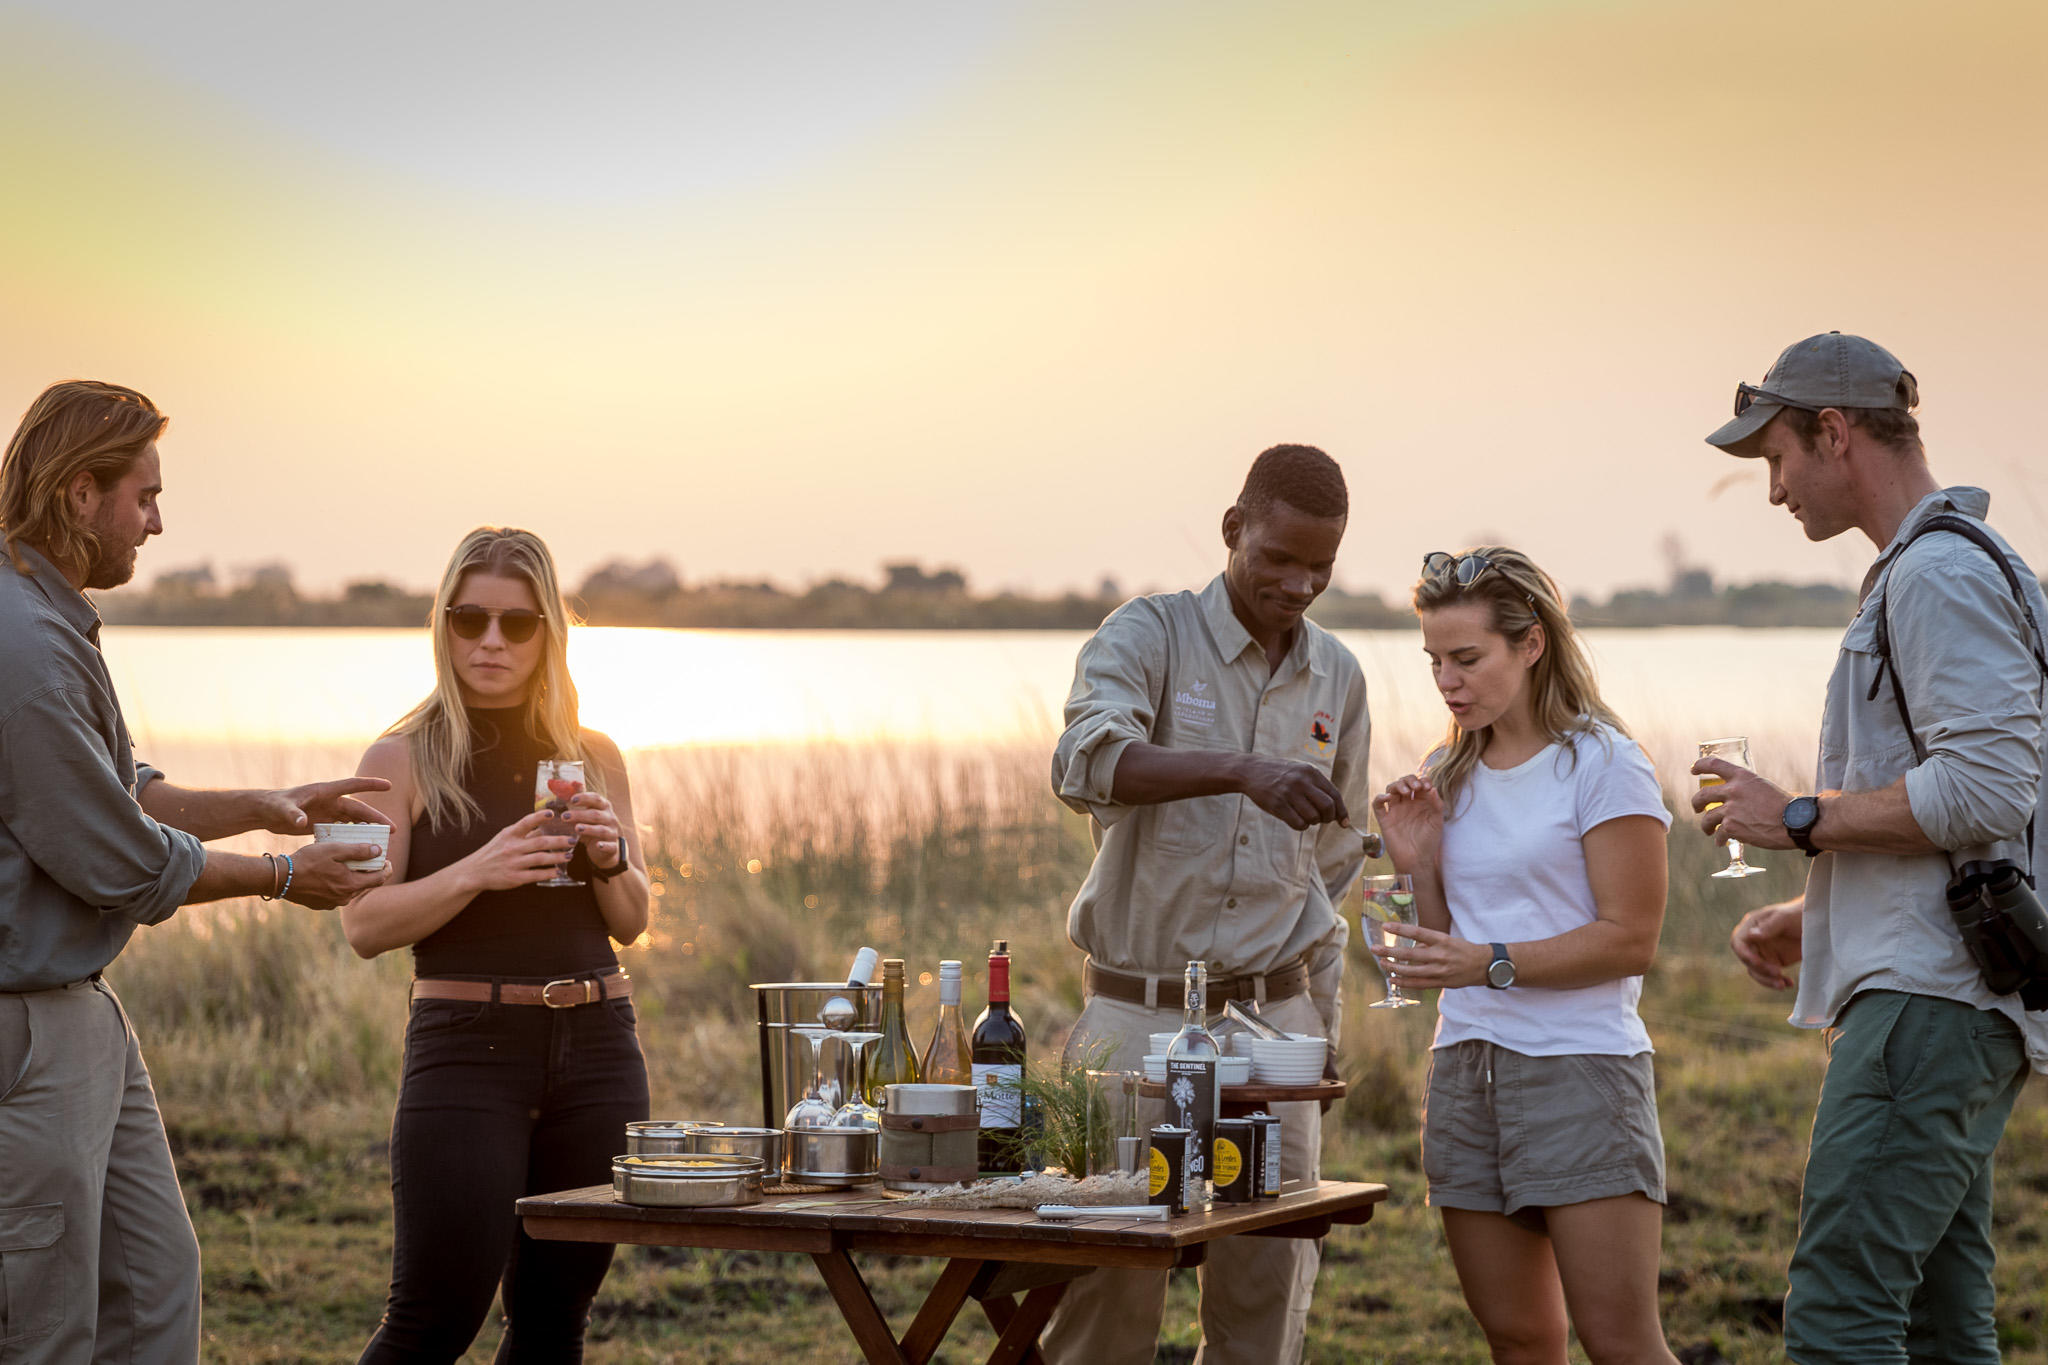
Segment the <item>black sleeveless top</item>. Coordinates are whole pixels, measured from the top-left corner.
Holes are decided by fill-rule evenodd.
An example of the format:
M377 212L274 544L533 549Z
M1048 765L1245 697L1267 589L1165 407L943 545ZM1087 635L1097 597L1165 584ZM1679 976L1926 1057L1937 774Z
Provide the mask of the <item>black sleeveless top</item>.
M617 967L617 959L587 875L585 854L579 847L570 874L587 882L577 887L528 886L479 892L461 912L412 947L417 976L528 977L543 980ZM481 806L482 817L454 827L430 828L424 813L411 824L407 877L415 881L454 863L488 843L503 828L532 813L538 762L555 756L552 746L529 735L522 721L523 707L485 709L465 708L474 741L465 791Z

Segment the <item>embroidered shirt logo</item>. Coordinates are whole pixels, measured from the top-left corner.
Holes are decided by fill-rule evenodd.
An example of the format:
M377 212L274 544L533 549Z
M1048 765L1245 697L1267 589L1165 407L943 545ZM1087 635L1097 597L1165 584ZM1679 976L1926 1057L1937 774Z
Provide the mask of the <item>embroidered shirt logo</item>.
M1310 724L1308 742L1303 746L1305 750L1318 754L1327 754L1335 741L1335 718L1326 712L1317 711Z
M1176 724L1202 729L1214 728L1218 703L1208 695L1211 684L1205 681L1195 680L1173 694L1173 713Z

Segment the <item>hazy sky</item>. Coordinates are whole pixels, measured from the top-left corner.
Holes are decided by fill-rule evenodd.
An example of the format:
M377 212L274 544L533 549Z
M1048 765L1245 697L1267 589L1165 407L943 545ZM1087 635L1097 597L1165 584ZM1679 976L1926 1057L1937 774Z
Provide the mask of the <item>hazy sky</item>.
M463 530L493 520L545 534L572 581L604 558L668 555L688 578L868 576L889 556L959 564L980 587L1199 583L1221 563L1216 523L1257 450L1282 439L1320 443L1346 466L1355 508L1338 581L1400 592L1424 551L1503 536L1582 591L1662 579L1667 535L1725 577L1853 578L1872 554L1860 537L1812 547L1764 498L1761 470L1700 443L1785 343L1833 327L1875 336L1917 373L1937 474L1993 488L1993 521L2048 568L2048 494L2040 447L2048 356L2048 7L2027 3L1360 3L633 4L0 0L0 411L9 425L43 383L80 374L138 385L168 410L166 531L140 571L285 558L316 588L370 575L429 585Z

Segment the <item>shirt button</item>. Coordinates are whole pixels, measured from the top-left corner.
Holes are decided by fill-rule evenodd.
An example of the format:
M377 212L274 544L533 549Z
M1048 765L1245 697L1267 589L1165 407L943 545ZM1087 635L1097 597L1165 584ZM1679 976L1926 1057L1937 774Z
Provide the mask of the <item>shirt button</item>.
M1226 908L1235 908L1237 902L1235 898L1229 898L1226 902Z
M1250 839L1245 835L1241 835L1239 841L1240 845L1248 845Z

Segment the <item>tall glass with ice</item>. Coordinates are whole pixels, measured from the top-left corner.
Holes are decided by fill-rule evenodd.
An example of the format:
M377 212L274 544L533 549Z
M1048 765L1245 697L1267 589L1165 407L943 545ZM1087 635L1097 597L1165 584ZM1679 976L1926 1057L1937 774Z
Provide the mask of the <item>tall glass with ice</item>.
M535 791L535 810L551 812L557 825L551 833L575 835L578 827L566 820L571 800L585 790L583 763L574 760L544 759L539 762ZM566 873L569 858L575 854L573 845L555 877L535 884L546 887L571 887L585 885L582 881L569 877Z

